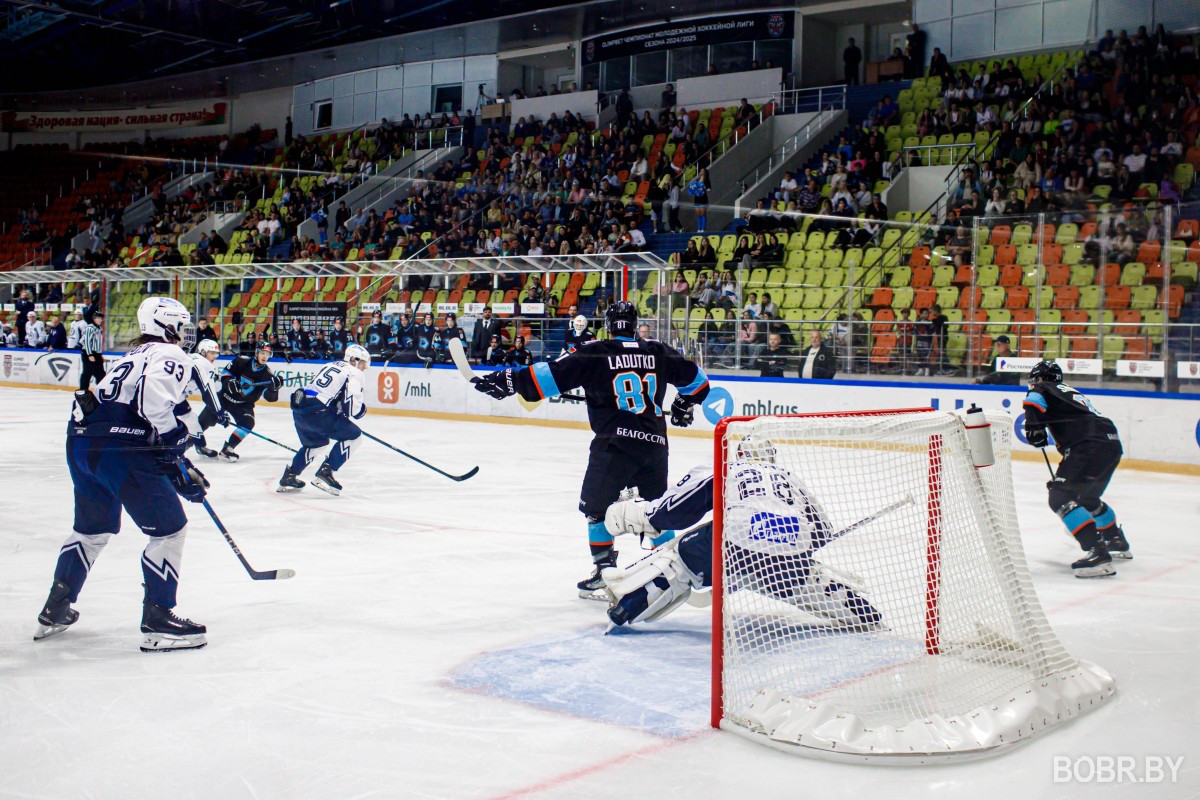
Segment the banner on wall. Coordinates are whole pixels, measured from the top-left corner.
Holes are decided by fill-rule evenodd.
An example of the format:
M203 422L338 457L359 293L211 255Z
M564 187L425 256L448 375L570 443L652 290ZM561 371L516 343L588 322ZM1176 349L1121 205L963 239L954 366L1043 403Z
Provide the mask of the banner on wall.
M0 130L7 132L82 132L177 129L225 124L228 112L228 101L199 101L168 106L96 111L7 111L0 113Z
M787 40L794 36L794 14L790 12L763 12L702 19L648 26L584 40L582 44L583 64L596 63L611 59L682 47L700 46L741 41L778 39Z

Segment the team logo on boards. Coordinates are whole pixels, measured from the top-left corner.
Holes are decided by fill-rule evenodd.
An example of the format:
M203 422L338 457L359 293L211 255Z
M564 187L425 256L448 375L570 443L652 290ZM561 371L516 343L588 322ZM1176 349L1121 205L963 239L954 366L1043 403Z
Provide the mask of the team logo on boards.
M1076 363L1074 359L1068 359L1067 364L1067 370L1072 373L1075 369L1075 365Z
M1190 374L1194 376L1200 372L1200 364L1193 363L1189 365ZM7 370L7 364L6 367Z
M3 358L3 372L6 379L12 375L13 362L13 356L10 354L5 354Z
M772 37L777 37L781 36L785 28L784 14L771 14L767 20L767 28L768 34Z

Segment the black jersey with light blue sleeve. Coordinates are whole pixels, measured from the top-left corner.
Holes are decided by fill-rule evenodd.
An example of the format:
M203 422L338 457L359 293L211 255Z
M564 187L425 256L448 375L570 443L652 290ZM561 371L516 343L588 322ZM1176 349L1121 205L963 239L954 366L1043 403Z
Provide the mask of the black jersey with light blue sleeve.
M596 438L617 446L667 446L666 423L663 407L667 384L675 385L679 394L694 404L702 402L709 390L708 377L701 368L663 342L619 338L591 341L551 362L541 362L513 373L514 386L523 398L533 401L550 398L576 388L584 388L590 424Z
M1076 389L1064 383L1038 382L1030 385L1023 404L1027 429L1047 428L1060 450L1068 450L1075 445L1087 441L1119 442L1119 435L1113 422L1100 414L1088 398Z

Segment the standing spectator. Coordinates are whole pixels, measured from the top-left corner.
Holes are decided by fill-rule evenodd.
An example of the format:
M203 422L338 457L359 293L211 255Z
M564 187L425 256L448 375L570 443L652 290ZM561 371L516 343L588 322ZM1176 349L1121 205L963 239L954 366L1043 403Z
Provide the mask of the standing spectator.
M197 318L195 336L196 334L196 344L206 339L218 342L218 337L216 331L210 326L207 316L201 316ZM196 352L195 347L193 347L192 352Z
M670 183L667 193L666 205L668 212L668 224L664 232L677 231L682 230L682 225L679 214L681 191L677 181L673 177L668 177Z
M801 379L831 379L836 375L835 356L832 348L824 342L821 332L814 328L810 334L810 346L800 355L798 374Z
M492 337L499 337L501 326L500 321L493 317L491 305L484 307L482 317L476 321L471 340L471 356L478 362L484 363L488 353Z
M79 345L81 350L81 365L80 390L87 390L93 378L99 383L105 376L102 327L104 319L103 311L98 310L91 313L91 321L86 321L80 333Z
M677 104L677 96L673 84L667 84L661 95L661 108L664 110L670 110Z
M862 59L862 50L856 46L855 39L850 37L848 46L843 50L844 80L847 86L859 85L859 70Z
M929 309L920 309L917 319L913 323L913 331L915 358L915 375L921 375L928 376L930 372L930 354L932 350L933 336L933 326Z
M623 88L615 103L616 119L619 127L624 128L632 120L634 111L632 99L631 99L627 88Z
M706 168L701 168L696 178L688 184L688 190L693 198L696 221L696 230L701 233L705 232L707 221L707 209L709 202L709 193L712 187Z
M937 366L939 374L947 374L951 371L948 359L947 349L948 329L948 318L942 311L941 306L934 304L931 309L930 318L932 326L933 339L937 352Z
M758 369L761 377L783 377L786 367L790 365L792 358L789 349L783 346L780 334L776 333L769 333L767 339L767 346L760 351L753 364L753 368Z
M897 346L900 364L899 365L902 374L908 374L909 364L913 348L914 326L911 308L904 308L900 312L896 325Z
M911 26L912 30L906 37L907 45L907 55L912 62L916 70L923 70L925 63L926 33L920 29L918 24L913 22Z
M38 320L36 311L29 311L26 316L25 333L24 343L28 348L40 349L45 346L46 336L46 329L44 323Z
M15 303L15 315L16 331L19 341L23 344L26 340L27 332L26 328L29 314L34 311L35 307L28 289L23 289L20 293L19 297Z

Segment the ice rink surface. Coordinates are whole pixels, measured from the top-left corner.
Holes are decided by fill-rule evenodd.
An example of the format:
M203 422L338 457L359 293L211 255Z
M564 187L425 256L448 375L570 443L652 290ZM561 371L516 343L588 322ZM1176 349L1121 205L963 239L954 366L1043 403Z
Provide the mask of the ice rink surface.
M211 501L256 569L294 568L295 580L251 582L200 506L191 504L178 612L208 626L210 645L196 653L139 653L141 535L128 519L97 562L77 606L81 620L59 638L32 643L36 614L49 588L57 552L71 525L72 493L62 450L70 393L0 388L0 797L345 798L484 798L517 797L766 798L812 796L858 798L1183 798L1200 796L1200 478L1121 470L1108 493L1137 556L1109 580L1074 580L1067 565L1078 553L1045 503L1045 466L1017 462L1015 480L1024 540L1040 600L1069 652L1106 667L1118 679L1118 696L1108 706L997 759L949 766L900 768L831 764L782 754L708 727L708 612L685 606L660 625L605 638L602 604L575 599L574 583L589 573L583 521L576 508L589 434L579 430L368 415L363 428L453 472L480 465L476 478L455 484L367 441L338 474L346 489L338 499L310 488L291 496L273 490L289 454L257 439L244 442L239 463L199 463L212 482ZM1176 784L1054 783L1055 756L1184 756ZM672 438L672 478L712 456L704 439ZM259 407L259 431L286 442L296 442L287 410ZM622 541L625 562L636 554L632 541Z

